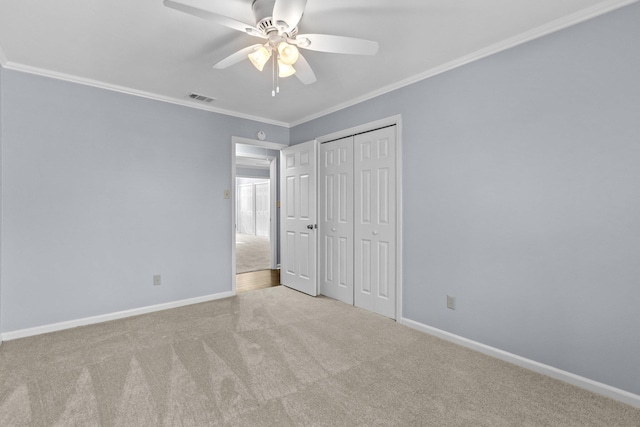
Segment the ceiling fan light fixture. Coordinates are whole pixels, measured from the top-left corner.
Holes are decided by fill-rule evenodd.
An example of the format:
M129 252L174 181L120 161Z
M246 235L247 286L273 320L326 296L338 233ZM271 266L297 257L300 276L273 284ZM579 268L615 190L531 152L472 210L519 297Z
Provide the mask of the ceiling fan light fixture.
M253 52L248 55L248 57L251 62L259 71L263 70L265 64L267 63L271 56L271 51L264 46L261 46Z
M279 59L282 63L290 66L294 64L298 60L299 56L299 52L296 46L283 41L279 43L278 48Z
M281 79L282 78L288 77L296 73L296 71L292 65L284 63L279 59L278 62L278 75Z

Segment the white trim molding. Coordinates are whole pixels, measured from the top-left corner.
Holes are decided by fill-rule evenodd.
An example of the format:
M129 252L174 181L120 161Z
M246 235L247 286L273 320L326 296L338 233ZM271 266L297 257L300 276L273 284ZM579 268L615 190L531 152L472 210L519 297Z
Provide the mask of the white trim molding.
M236 273L237 275L236 266L236 196L235 189L237 173L236 172L236 152L237 144L249 145L274 150L280 150L288 146L287 144L272 142L236 136L232 136L231 145L231 187L230 191L231 219L231 250L232 258L231 262L232 268L232 292L236 293ZM277 244L276 239L271 239L271 247L272 257L277 258L276 249L277 251ZM273 213L278 212L277 201L274 196L271 201L271 208ZM270 180L272 184L275 180L273 176L273 168L270 164ZM274 225L274 221L272 221L272 226Z
M267 149L280 150L288 146L287 144L273 142L247 138L235 136L232 136L232 143L234 148L236 144L242 144L262 147Z
M572 26L620 8L634 3L639 0L608 0L566 16L504 40L453 60L423 72L356 98L298 120L289 123L289 127L294 127L304 123L344 109L426 79L500 52Z
M411 328L445 340L524 368L547 376L573 385L635 407L640 408L640 395L636 394L602 383L523 357L463 337L407 318L401 318L400 323Z
M184 99L166 96L100 81L44 69L21 64L9 61L5 61L4 68L12 70L54 79L112 91L154 100L225 115L288 128L288 123L251 115L203 104L199 104L185 97Z
M38 335L46 333L69 329L77 327L105 322L159 311L205 302L231 297L235 295L234 291L225 292L187 299L138 308L84 318L45 325L24 329L14 331L6 332L1 335L2 341L6 341Z
M174 98L137 90L108 83L21 64L9 61L0 48L0 63L3 67L23 72L105 89L170 103L264 123L290 128L374 98L477 60L577 24L634 3L639 0L607 0L586 8L564 17L525 32L431 69L330 108L288 123L262 117L247 115L239 112L208 106L195 104L186 99Z

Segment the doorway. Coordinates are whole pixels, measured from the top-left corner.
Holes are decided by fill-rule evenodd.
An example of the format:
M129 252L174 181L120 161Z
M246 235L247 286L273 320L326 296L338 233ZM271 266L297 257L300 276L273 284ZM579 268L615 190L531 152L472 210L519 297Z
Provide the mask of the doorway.
M279 285L278 254L279 241L278 228L278 174L279 150L286 145L237 137L232 137L232 181L235 187L231 192L232 204L232 254L233 290L237 293L250 290Z
M271 269L271 250L270 241L272 237L270 231L271 212L270 205L270 179L260 178L253 178L242 176L238 173L235 190L237 203L236 216L236 274L240 274L257 271ZM237 162L242 158L238 157Z

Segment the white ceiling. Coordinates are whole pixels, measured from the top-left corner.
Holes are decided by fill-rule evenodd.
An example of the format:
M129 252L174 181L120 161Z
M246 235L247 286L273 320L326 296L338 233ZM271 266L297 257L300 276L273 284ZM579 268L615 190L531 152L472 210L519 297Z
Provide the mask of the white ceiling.
M299 26L300 32L331 34L368 39L380 42L377 56L355 56L303 51L316 74L318 82L306 86L293 76L280 81L281 94L271 98L271 73L266 70L260 74L247 60L224 70L214 70L211 66L228 55L261 40L163 6L162 0L56 0L0 0L0 60L5 67L94 85L283 125L293 125L522 42L633 2L626 0L309 0ZM254 24L250 0L181 0L187 4ZM186 98L191 91L216 99L212 104L197 103Z

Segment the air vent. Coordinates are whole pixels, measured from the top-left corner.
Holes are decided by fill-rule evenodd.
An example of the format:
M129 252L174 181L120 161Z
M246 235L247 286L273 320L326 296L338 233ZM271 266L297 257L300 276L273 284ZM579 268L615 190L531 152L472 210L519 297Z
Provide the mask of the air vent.
M197 101L209 103L215 100L214 98L206 97L208 96L200 95L195 93L191 93L187 96L190 98Z

